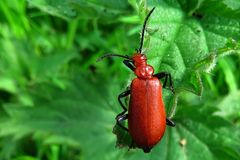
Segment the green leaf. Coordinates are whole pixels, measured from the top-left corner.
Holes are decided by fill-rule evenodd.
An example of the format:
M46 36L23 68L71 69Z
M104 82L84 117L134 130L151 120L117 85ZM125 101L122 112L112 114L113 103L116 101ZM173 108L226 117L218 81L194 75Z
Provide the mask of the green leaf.
M210 114L207 115L210 118L205 118L205 121L203 122L202 118L207 116L206 115L206 114L201 112L198 108L201 108L198 106L191 107L186 107L178 112L178 116L177 117L181 118L180 123L181 121L181 127L184 127L183 128L194 136L195 141L199 141L205 149L200 150L203 152L205 150L205 154L212 155L208 157L215 157L215 159L238 159L239 155L238 151L231 146L235 145L239 146L240 145L239 140L239 136L238 138L236 134L232 131L236 129L228 122L222 118L221 117L213 116L214 113ZM223 150L223 146L229 150L231 152L227 152ZM229 134L231 134L231 137L229 137ZM211 107L207 106L205 106L209 108ZM193 148L189 148L190 150ZM192 142L191 140L190 143Z
M31 19L31 28L24 27L35 31L22 30L28 34L19 39L14 37L10 28L4 21L0 31L1 45L0 49L1 55L0 71L3 79L11 77L10 86L0 86L9 92L16 91L11 86L15 80L20 83L16 85L20 91L18 95L23 103L11 96L12 100L4 100L1 115L6 112L8 116L0 116L0 155L2 159L12 159L20 155L19 159L35 159L31 153L22 153L25 146L20 145L21 141L31 140L35 143L39 142L43 145L36 149L37 159L45 159L44 151L47 145L50 149L50 154L47 150L47 158L57 158L67 145L77 149L78 159L133 159L176 159L180 160L191 159L231 159L236 160L240 159L239 151L240 145L239 130L232 121L232 117L238 118L231 108L235 106L230 95L225 102L219 102L218 98L208 97L200 103L188 95L181 99L183 89L201 95L203 90L203 82L200 75L204 72L210 72L214 67L218 57L231 53L239 52L239 20L230 14L237 15L238 11L233 6L229 11L229 16L225 13L226 6L232 6L228 3L214 15L212 10L203 9L207 1L188 0L176 1L169 0L159 1L148 1L148 8L157 7L150 19L147 28L145 43L146 53L149 58L149 63L154 66L156 71L167 71L172 73L177 94L174 98L167 90L163 89L164 99L167 110L171 110L172 104L176 105L176 101L180 96L179 108L174 119L177 125L174 129L168 126L164 137L153 149L150 154L145 154L139 149L128 150L127 148L116 149L114 144L129 146L131 141L128 133L122 131L116 126L113 131L120 137L116 137L112 132L116 115L121 112L121 108L117 101L117 95L124 89L120 86L129 74L110 59L106 64L94 70L96 57L88 55L97 55L104 52L107 47L101 48L101 44L108 44L111 51L129 51L135 42L128 38L126 30L133 26L106 25L100 26L105 22L113 19L127 23L137 23L137 16L114 19L116 15L125 13L129 11L127 1L69 1L57 0L51 1L41 0L29 1L29 5L36 7L45 12L31 9L20 13L29 13L26 19ZM81 21L74 23L72 27L73 32L69 33L69 40L65 41L65 22L53 16L48 17L47 13L68 19L79 15ZM135 9L139 9L139 13L145 13L144 0L138 4L135 0L130 0ZM225 105L230 108L223 107L224 111L220 109L220 114L208 104L212 101L216 104ZM81 64L75 54L75 50L80 51L80 57L84 58ZM92 18L100 18L104 21L94 21L92 27ZM39 14L41 18L35 17L31 14ZM216 8L217 2L210 7ZM101 69L102 76L97 75ZM221 5L228 1L220 1ZM21 29L21 24L15 27ZM74 34L80 39L74 39ZM227 109L231 111L225 115ZM4 8L3 2L0 8ZM66 45L68 49L62 48ZM0 17L4 17L1 12ZM135 32L139 27L135 27ZM57 33L48 35L53 32Z
M153 65L156 71L167 71L172 75L176 92L175 96L169 94L164 91L164 101L168 111L171 111L171 106L176 106L178 97L182 91L189 91L202 96L203 86L201 76L203 72L210 73L216 64L217 56L228 50L229 39L239 39L239 28L235 28L235 26L239 26L240 22L233 18L231 19L224 17L218 17L211 15L207 15L199 19L183 11L180 3L169 1L156 1L152 0L149 4L148 8L157 7L151 16L148 24L147 31L148 35L146 35L145 43L146 53L149 60L149 64ZM239 155L236 150L231 153L224 153L219 146L219 148L213 149L214 145L208 143L208 139L203 139L201 130L205 130L205 133L208 133L214 137L222 138L220 132L216 131L216 133L212 131L213 126L222 125L225 127L230 124L222 118L212 116L208 121L199 126L198 130L194 131L194 126L201 122L204 115L203 115L195 122L191 122L195 120L191 115L189 122L194 124L191 128L187 128L188 121L183 121L178 130L180 137L185 137L186 141L192 143L187 145L189 152L181 154L183 155L180 159L186 159L183 157L191 157L188 159L196 159L195 155L190 150L197 146L200 147L206 157L202 157L201 159L215 159L217 152L221 150L223 158L228 157L235 159L239 158ZM194 11L201 5L195 2L189 6L196 7L189 9L190 13ZM115 134L119 137L126 139L120 130ZM128 144L128 139L123 143L119 144L120 140L116 143L120 146ZM173 117L175 113L175 109L173 108L169 116ZM196 111L191 113L196 116L199 112ZM212 144L216 144L219 140L213 140ZM208 123L213 125L210 128L206 127ZM185 113L189 114L190 110ZM194 141L197 144L192 144ZM223 146L223 144L218 145Z
M3 157L7 159L10 159L12 155L16 153L17 151L18 146L17 148L18 143L17 143L13 140L11 136L4 139L1 139L0 144L1 146L0 157Z
M45 89L44 87L37 88L35 95L36 97L35 106L30 108L21 106L18 104L11 104L5 105L6 111L10 117L10 119L2 120L0 127L5 129L0 131L0 135L3 136L13 135L15 140L21 139L29 134L33 134L35 138L42 139L44 143L48 144L52 142L64 143L73 146L79 146L84 152L84 158L89 159L92 155L93 152L97 156L106 156L109 154L113 156L120 153L117 153L114 147L115 138L112 132L112 127L115 122L114 113L110 107L116 105L111 105L113 97L111 91L106 92L106 85L102 85L102 82L93 82L94 80L82 76L78 76L73 80L74 84L70 85L65 91L55 87L48 91L48 95L45 99L41 96Z
M17 88L15 83L14 82L11 78L3 77L1 78L0 79L0 89L3 90L7 91L11 93L16 93L17 92Z
M237 92L233 92L227 96L223 98L221 102L219 102L218 108L219 106L219 110L216 114L220 116L222 116L228 118L232 121L235 122L233 121L239 120L240 114L240 91L235 91Z
M144 155L145 159L151 160L158 159L177 159L181 160L190 159L207 159L209 160L214 159L218 159L222 160L227 159L233 159L237 160L240 156L237 150L237 147L234 149L233 145L240 146L239 139L235 136L229 137L229 134L233 133L231 124L220 117L214 120L210 118L205 121L202 120L206 113L200 110L200 106L192 106L190 107L178 106L182 108L178 112L175 120L178 122L176 127L174 128L167 127L167 129L163 139L153 149L150 154L145 154L136 150L132 150L125 156L129 159L141 159ZM216 126L216 122L221 125L222 130L219 129L220 126ZM211 110L210 106L204 110ZM211 117L213 113L207 116ZM199 155L199 149L202 152ZM224 126L221 121L225 123Z
M206 0L198 7L199 11L197 12L203 12L205 14L209 14L217 16L221 16L233 19L239 19L240 13L239 14L240 8L240 2L236 0L220 0L222 1L214 0Z
M36 96L35 107L31 108L11 104L5 105L5 109L10 117L10 118L1 121L0 127L5 129L0 132L0 136L6 136L13 135L16 140L30 134L34 134L34 139L39 139L45 144L66 144L81 148L85 159L89 159L93 154L97 157L101 156L103 160L108 157L115 158L124 156L130 159L140 159L143 155L147 159L169 159L194 159L200 156L202 159L238 159L240 155L235 148L240 147L239 138L235 135L231 124L222 118L214 115L216 110L212 110L210 106L203 109L199 106L192 106L190 107L186 104L181 104L174 120L178 125L174 128L168 127L165 135L158 145L154 147L151 153L146 155L142 151L134 149L127 152L123 149L118 149L114 147L116 139L112 132L112 127L115 122L114 118L118 111L114 108L118 106L115 96L120 89L100 77L96 77L92 78L84 76L78 76L73 79L74 83L64 90L55 87L50 90L48 98L38 98L37 93L33 94ZM41 87L37 89L39 95L45 89ZM123 142L128 141L130 140L126 138ZM201 150L201 155L196 154ZM96 79L103 79L100 81Z
M16 160L39 160L37 158L28 156L20 156L16 158L13 159Z
M60 51L56 54L42 57L34 57L32 66L31 70L33 78L37 80L35 81L41 81L41 79L46 79L46 77L53 77L57 76L58 72L64 64L65 64L75 57L76 57L75 51Z
M109 1L105 0L87 0L89 1L82 0L76 1L56 0L50 0L52 1L44 0L28 0L29 4L32 6L36 7L49 14L50 14L61 17L61 18L68 19L73 18L79 16L79 17L88 18L96 18L97 14L99 19L103 16L107 16L108 17L112 15L113 14L118 14L125 11L129 6L127 2L128 1L112 0Z
M198 95L202 95L203 87L201 78L201 74L205 72L209 73L214 67L216 63L217 53L217 49L223 48L227 48L228 41L230 38L239 40L240 36L239 33L240 29L235 27L240 25L239 21L230 18L218 17L211 15L206 15L200 19L190 16L182 10L180 3L176 2L164 1L158 2L153 0L149 4L157 7L150 18L147 29L154 30L154 32L149 32L149 42L146 42L145 48L147 48L146 54L147 54L149 60L149 64L153 65L155 69L155 72L163 71L171 73L173 79L176 92L175 98L172 96L165 101L166 107L169 109L173 104L176 105L177 98L181 92L185 90L190 91ZM232 11L233 15L237 11Z
M62 18L75 17L77 13L76 12L74 5L69 1L59 0L53 0L49 1L41 0L26 0L28 1L30 6L32 6L36 7L49 14L52 14L56 16L62 17Z

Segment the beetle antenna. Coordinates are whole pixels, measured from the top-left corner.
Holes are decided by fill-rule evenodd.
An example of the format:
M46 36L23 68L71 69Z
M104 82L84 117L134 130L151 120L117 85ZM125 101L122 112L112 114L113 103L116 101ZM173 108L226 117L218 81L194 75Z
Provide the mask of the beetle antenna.
M138 48L139 53L142 53L142 48L144 39L144 35L147 22L149 18L153 11L154 11L155 7L152 8L152 9L148 14L145 19L142 30L141 35L141 40L139 50Z
M131 60L131 58L130 57L126 55L114 54L106 54L102 56L97 59L97 63L98 62L104 59L104 58L116 56L114 57L120 57Z

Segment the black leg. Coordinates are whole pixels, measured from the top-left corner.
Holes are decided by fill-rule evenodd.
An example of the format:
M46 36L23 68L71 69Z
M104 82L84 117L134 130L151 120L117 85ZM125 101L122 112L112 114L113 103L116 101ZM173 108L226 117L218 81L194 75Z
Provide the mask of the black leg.
M175 127L175 123L171 120L172 119L166 118L166 123L168 126Z
M132 141L131 139L131 143L128 149L129 152L130 150L131 149L132 149L134 145L133 139Z
M120 104L123 109L123 112L119 113L116 117L117 123L122 129L123 127L123 129L128 131L129 130L120 123L120 122L127 119L127 114L125 114L127 111L126 105L125 107L121 100L123 98L129 95L130 94L130 90L128 90L123 92L118 96L118 100Z
M152 148L153 147L144 147L142 148L145 154L146 153L150 153L150 152Z
M129 95L130 94L130 90L128 90L123 92L118 96L118 100L120 104L123 109L123 112L119 113L117 116L117 117L126 113L127 111L127 107L125 106L124 105L121 100L123 98Z
M120 115L116 117L117 123L121 128L127 131L128 131L128 128L127 128L120 123L128 118L128 114L122 114L124 115Z
M169 85L168 89L170 89L173 94L175 93L174 90L173 84L171 76L171 74L166 72L161 72L154 75L154 77L156 77L160 79L165 78L163 85L163 88L166 88L167 82L169 79ZM166 119L166 124L169 126L174 127L175 125L175 123L169 118Z
M165 78L163 85L163 88L167 88L170 89L173 94L174 94L174 89L172 80L171 75L170 73L165 72L162 72L158 73L152 76L159 78L160 79ZM169 81L169 87L166 87L167 83L168 79Z
M133 71L135 70L135 68L133 64L131 62L133 61L128 60L124 60L123 63L129 68Z

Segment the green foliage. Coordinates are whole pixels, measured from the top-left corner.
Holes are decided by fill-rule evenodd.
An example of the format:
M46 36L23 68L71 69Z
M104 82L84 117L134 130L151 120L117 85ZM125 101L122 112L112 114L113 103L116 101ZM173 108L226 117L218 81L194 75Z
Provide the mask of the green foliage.
M240 80L239 67L240 40L239 3L234 0L225 0L221 1L213 0L180 0L176 1L166 0L159 1L155 0L143 1L130 0L126 1L117 1L93 0L89 1L45 0L9 0L1 0L0 6L0 159L28 160L43 159L55 160L100 159L172 159L176 160L189 159L201 159L236 160L240 159L240 119L239 84ZM119 59L108 59L96 64L96 58L105 53L115 53L132 55L134 49L138 47L140 30L145 16L154 5L156 8L148 23L144 44L144 51L148 57L149 63L154 66L155 72L164 71L170 72L173 78L176 94L172 95L168 90L163 90L165 106L169 114L172 109L173 114L169 115L178 125L174 128L168 128L161 142L155 146L150 154L146 154L137 149L127 150L131 140L128 134L116 126L112 134L116 116L122 110L115 97L128 86L134 75L124 67ZM121 149L115 148L116 142ZM174 106L178 106L178 110L173 110Z

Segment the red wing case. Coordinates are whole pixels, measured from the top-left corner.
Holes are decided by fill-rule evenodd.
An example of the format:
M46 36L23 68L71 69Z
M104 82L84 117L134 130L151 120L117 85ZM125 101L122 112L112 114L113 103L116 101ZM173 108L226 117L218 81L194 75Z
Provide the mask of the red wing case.
M140 148L151 148L160 141L164 134L166 126L166 114L164 108L164 104L162 98L162 87L160 81L155 77L148 79L143 79L135 78L131 85L131 93L129 109L128 116L128 124L129 132L134 142Z

